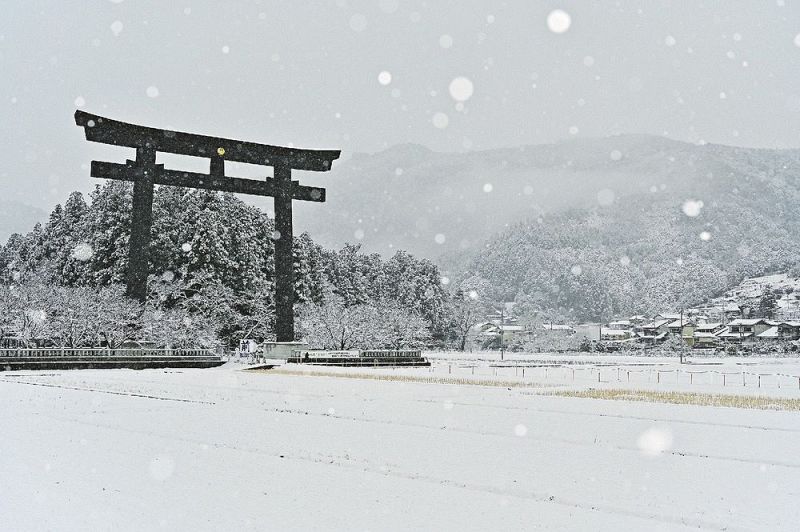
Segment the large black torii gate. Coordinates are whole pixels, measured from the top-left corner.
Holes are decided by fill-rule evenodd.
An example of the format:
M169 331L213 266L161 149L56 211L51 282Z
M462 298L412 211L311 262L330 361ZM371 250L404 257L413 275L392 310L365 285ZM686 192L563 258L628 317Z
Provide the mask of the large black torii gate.
M87 141L136 148L136 160L122 164L92 160L90 176L134 182L129 259L127 275L127 294L142 301L146 299L154 185L166 185L273 197L275 216L275 274L276 338L278 342L294 342L294 300L292 200L325 202L325 189L301 185L290 178L292 170L327 172L341 153L337 150L309 150L275 146L146 127L118 121L77 110L75 114L76 125L83 127ZM208 158L210 162L209 174L166 169L163 164L156 164L156 152ZM224 166L226 160L274 167L274 176L263 181L226 176Z

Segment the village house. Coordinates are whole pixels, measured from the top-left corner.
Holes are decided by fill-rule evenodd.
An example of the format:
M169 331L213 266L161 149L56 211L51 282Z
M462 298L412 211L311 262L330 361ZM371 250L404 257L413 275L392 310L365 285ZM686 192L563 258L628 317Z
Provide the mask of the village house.
M694 327L693 340L691 344L693 348L711 348L716 347L720 344L719 335L727 331L727 327L724 324L717 322L707 323L698 324Z
M617 341L626 340L635 336L633 326L629 320L620 320L618 321L612 321L601 329L600 338L601 340L612 341Z
M758 318L756 319L737 319L730 322L727 331L719 335L720 338L728 342L738 343L755 341L759 336L775 326L775 323L764 319ZM762 339L774 338L772 332Z
M569 325L561 324L546 323L541 325L541 329L553 334L572 335L576 333L576 329Z
M653 343L664 340L669 333L668 325L674 321L674 320L661 317L659 320L658 318L651 322L643 325L640 333L639 334L639 339L644 343Z
M782 322L777 325L777 338L781 340L796 340L800 339L800 320L795 322Z

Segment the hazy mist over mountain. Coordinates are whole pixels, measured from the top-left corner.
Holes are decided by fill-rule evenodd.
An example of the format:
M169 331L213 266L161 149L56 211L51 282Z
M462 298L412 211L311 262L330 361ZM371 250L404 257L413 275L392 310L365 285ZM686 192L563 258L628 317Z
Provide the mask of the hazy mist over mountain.
M47 219L47 213L42 209L34 207L15 201L8 201L0 200L0 244L4 244L8 238L13 233L28 233L37 222L45 222Z
M586 209L615 210L628 208L628 197L639 196L638 202L664 204L678 215L687 199L710 203L724 195L745 209L774 195L773 186L794 182L800 174L800 150L749 149L715 145L697 145L644 135L624 135L597 139L579 139L552 144L464 153L437 153L417 145L400 145L372 155L357 154L330 174L338 186L329 188L326 215L314 216L316 205L298 205L297 211L305 229L325 245L339 246L346 242L362 243L363 249L389 255L399 248L433 258L476 254L489 237L517 222L540 219L569 210L579 213ZM753 195L743 193L746 187L752 189Z

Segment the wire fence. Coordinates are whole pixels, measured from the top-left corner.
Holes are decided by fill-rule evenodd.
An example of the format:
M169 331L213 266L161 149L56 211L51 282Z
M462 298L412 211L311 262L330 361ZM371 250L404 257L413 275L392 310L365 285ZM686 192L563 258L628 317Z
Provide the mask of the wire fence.
M600 366L564 366L560 365L540 366L509 365L497 366L445 363L440 362L432 365L428 371L432 373L445 373L456 376L463 376L515 378L540 382L550 382L562 384L573 382L578 383L617 383L679 385L699 385L730 387L769 388L781 389L786 388L800 389L800 376L784 373L765 373L745 371L695 370L680 368L635 368Z

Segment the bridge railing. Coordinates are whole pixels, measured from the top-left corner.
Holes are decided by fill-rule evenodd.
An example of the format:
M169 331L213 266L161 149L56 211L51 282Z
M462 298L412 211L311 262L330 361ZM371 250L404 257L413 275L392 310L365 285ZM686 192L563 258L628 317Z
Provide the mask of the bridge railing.
M128 348L111 349L107 348L65 348L54 347L50 348L0 348L0 357L19 357L40 358L63 357L127 357L131 358L142 357L203 357L216 356L213 349L190 348L174 349Z
M359 352L360 357L421 357L421 350L367 350Z

